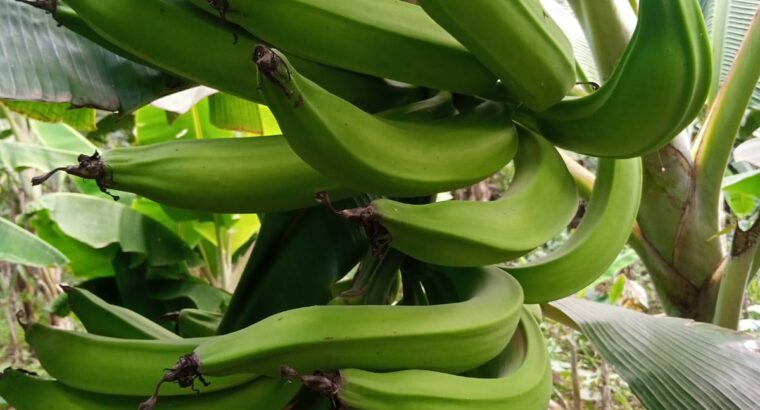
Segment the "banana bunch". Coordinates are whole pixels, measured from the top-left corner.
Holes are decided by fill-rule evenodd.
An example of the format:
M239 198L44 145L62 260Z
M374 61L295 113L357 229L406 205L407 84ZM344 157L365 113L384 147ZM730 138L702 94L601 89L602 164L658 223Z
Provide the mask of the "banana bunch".
M579 97L566 96L576 80L575 61L568 39L535 0L486 1L420 0L418 5L396 0L66 0L50 11L62 25L123 56L172 74L184 82L204 84L270 107L284 135L252 138L180 141L80 155L78 162L34 179L36 185L58 171L95 180L100 188L132 192L174 207L211 212L262 214L263 226L226 312L184 310L167 316L176 322L177 335L158 318L146 318L75 287L65 287L70 306L89 333L57 329L36 322L27 326L26 337L52 381L13 369L0 374L0 394L18 409L91 408L305 408L306 388L324 395L334 408L377 409L546 409L551 391L551 374L545 342L536 322L541 310L522 303L544 303L574 294L604 272L623 248L635 222L642 190L641 156L662 146L694 119L704 103L710 79L710 52L697 0L641 0L637 30L609 80L593 93ZM579 209L578 187L558 148L596 157L596 179L583 217L577 228L567 228ZM488 201L436 200L437 194L477 183L506 170L515 172L501 196ZM570 237L544 256L529 255L567 230Z

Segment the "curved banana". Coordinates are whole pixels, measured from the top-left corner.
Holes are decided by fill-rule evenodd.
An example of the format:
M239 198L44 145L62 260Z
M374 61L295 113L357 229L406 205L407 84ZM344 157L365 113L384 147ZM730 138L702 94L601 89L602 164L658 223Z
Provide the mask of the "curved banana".
M566 100L541 113L534 113L543 135L557 146L587 155L620 158L636 157L656 150L670 141L696 116L705 100L709 86L711 54L706 31L697 0L641 0L638 24L632 38L609 79L599 90L588 96Z
M44 379L19 370L7 369L0 374L0 395L17 410L38 410L45 409L68 410L135 410L145 397L100 394L72 388L57 381ZM231 409L251 408L264 409L280 409L295 395L299 387L295 384L269 378L260 377L251 382L214 393L202 393L198 395L178 396L161 398L159 408L177 408L185 410Z
M183 309L178 312L177 321L177 326L180 336L187 338L202 337L207 337L215 335L223 316L222 314L214 312L210 312L197 309Z
M139 340L114 338L58 329L35 323L26 328L26 341L34 351L45 370L62 383L71 387L96 393L139 396L148 396L155 390L156 382L162 375L161 363L170 363L199 345L204 339L152 340ZM209 378L210 385L203 391L216 391L242 384L256 377L249 374L239 374L234 376ZM192 390L171 386L162 390L162 395L183 395L192 394Z
M520 325L509 344L491 366L494 377L486 378L467 377L425 370L408 370L386 373L378 373L357 369L343 369L334 377L297 376L309 387L328 391L336 401L352 409L373 410L500 410L504 409L539 410L547 409L552 391L552 373L545 341L538 325L529 312L523 309L520 318ZM292 371L284 376L292 377Z
M581 290L604 272L615 259L629 238L638 211L642 187L642 167L640 158L622 160L600 159L595 184L585 215L577 229L565 243L547 255L524 265L503 268L521 282L524 291L526 303L543 303L569 296Z
M287 59L268 47L259 44L254 53L260 72L262 91L286 138L294 151L310 165L325 175L354 188L373 193L403 196L416 196L444 191L474 183L492 175L510 161L516 150L517 141L510 117L497 104L485 103L469 114L434 121L416 122L403 122L384 119L367 113L325 90L301 75L288 64Z
M356 194L323 176L300 159L281 136L262 137L174 141L144 146L116 148L99 155L79 155L80 165L62 168L67 173L96 180L101 190L112 189L131 192L174 207L221 213L255 213L296 209L315 205L314 194L320 191L334 192L338 199ZM53 172L34 179L34 184L43 183Z
M129 309L119 306L110 304L85 289L61 285L66 293L71 310L75 313L89 333L104 336L127 339L154 339L169 340L181 338L165 328L145 317Z
M173 371L184 374L226 375L244 372L279 376L281 365L286 364L303 371L330 368L356 367L378 371L418 368L449 372L460 372L479 366L502 351L519 320L522 292L517 282L498 268L493 267L457 269L437 267L438 274L445 275L460 284L462 302L429 306L317 306L292 310L271 316L243 330L213 338L201 344L191 353L182 358Z
M431 88L469 94L491 95L498 91L497 79L459 43L425 14L421 7L397 0L355 0L338 2L331 0L237 0L228 2L230 6L224 17L241 26L255 36L292 55L335 67ZM211 14L217 12L208 0L189 0Z
M410 256L428 263L451 266L471 266L493 264L513 259L526 253L546 242L563 229L570 221L576 212L578 200L576 186L561 157L552 145L533 132L519 127L520 140L515 163L516 173L513 181L503 197L491 202L447 201L424 205L410 205L387 199L374 200L367 209L369 223L378 223L389 233L391 246Z
M561 101L575 83L575 60L571 44L560 28L543 9L539 0L478 1L456 0L419 0L425 12L457 39L500 79L511 96L529 109L540 112Z
M66 4L101 38L134 58L193 81L256 102L264 101L257 87L256 68L250 58L251 52L259 41L241 30L221 22L216 18L201 11L184 0L66 0ZM294 57L292 61L303 73L333 92L369 110L381 110L407 100L409 95L418 95L419 91L404 87L394 87L382 79L342 70ZM140 30L135 29L135 21L140 21Z

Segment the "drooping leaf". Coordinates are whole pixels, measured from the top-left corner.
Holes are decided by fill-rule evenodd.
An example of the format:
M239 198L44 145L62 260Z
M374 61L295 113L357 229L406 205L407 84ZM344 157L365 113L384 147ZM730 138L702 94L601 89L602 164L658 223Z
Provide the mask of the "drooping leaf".
M229 304L230 294L200 281L191 279L181 281L177 280L150 280L148 292L151 298L167 303L171 303L172 309L180 310L184 308L194 308L211 311L218 311L222 310Z
M69 262L68 269L71 274L80 279L88 279L112 276L114 272L112 262L119 251L119 246L114 244L97 249L67 235L51 220L46 212L39 212L29 222L36 232L38 236L54 246L68 258Z
M197 245L201 237L194 228L192 222L193 220L189 221L175 218L172 214L166 212L166 207L158 203L146 198L138 197L131 204L132 209L158 222L184 240L191 248Z
M0 217L0 260L17 264L38 267L59 266L64 265L69 262L65 255L51 245L8 220Z
M233 222L221 227L223 233L228 236L222 240L227 240L228 249L230 253L234 253L243 245L248 242L253 235L259 230L260 224L259 220L256 214L245 214L241 215L225 215ZM192 225L195 231L215 246L218 246L216 229L216 222L210 221L205 222L197 222Z
M172 77L120 57L60 26L45 12L14 0L0 0L0 36L3 40L0 51L0 99L10 100L70 103L72 107L93 107L111 111L128 112L174 90L178 90L186 86Z
M658 410L698 408L719 409L755 409L760 401L760 341L741 333L685 319L653 316L618 307L571 298L550 303L545 312L567 324L576 326L589 338L602 355L628 384L647 409Z
M724 178L723 183L723 191L731 193L740 193L752 196L760 199L760 170L754 170L730 176Z
M94 248L99 249L118 243L124 252L141 254L148 259L150 266L165 266L182 262L192 257L192 252L182 240L158 223L133 210L127 206L115 201L77 194L59 193L45 195L30 205L31 212L47 211L50 217L65 234Z
M30 118L41 121L54 123L63 122L78 130L85 131L92 131L96 129L96 110L87 108L72 109L70 103L55 103L24 101L6 101L3 104L13 111L24 115Z
M726 201L733 212L738 218L742 219L747 218L753 214L758 204L758 198L752 195L740 192L726 192Z

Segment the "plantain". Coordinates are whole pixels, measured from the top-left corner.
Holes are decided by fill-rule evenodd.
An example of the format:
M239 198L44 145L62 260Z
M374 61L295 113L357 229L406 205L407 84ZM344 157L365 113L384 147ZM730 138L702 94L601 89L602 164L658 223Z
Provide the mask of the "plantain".
M600 159L596 180L586 212L581 223L569 239L552 252L527 264L504 268L520 282L525 292L525 303L545 303L572 295L585 287L605 271L615 260L627 241L636 218L641 197L642 169L640 157L622 160Z
M543 9L539 0L474 1L470 0L419 0L425 12L463 44L492 72L499 78L511 96L530 110L543 111L562 100L575 84L575 60L571 44L560 28Z
M375 243L389 240L391 246L410 256L425 262L450 266L472 266L498 263L521 256L549 240L566 226L575 214L578 202L577 191L573 180L559 154L552 145L527 128L519 128L519 145L515 162L516 174L508 189L500 199L491 202L447 201L424 205L410 205L387 199L374 200L368 208L355 212L365 225L376 226L371 232L382 232L374 238Z
M638 21L634 34L608 80L600 89L588 96L568 99L543 112L533 113L544 136L559 147L592 156L622 158L636 157L653 151L667 144L698 114L706 98L709 87L711 64L708 37L698 2L694 0L641 0Z
M356 0L348 1L316 0L235 0L224 2L229 4L225 18L241 26L253 35L293 56L297 56L320 63L356 72L436 89L478 95L499 95L496 77L492 74L459 43L424 13L418 6L395 0ZM210 13L216 13L219 6L204 0L189 0L194 4Z
M279 123L286 139L296 153L319 172L350 187L372 193L402 196L417 196L453 189L479 181L497 171L510 161L516 150L516 136L508 114L497 104L485 103L469 113L435 121L395 121L371 115L320 87L297 72L288 62L287 58L265 46L258 45L254 54L260 71L262 93Z
M112 189L131 192L177 208L223 213L252 213L289 210L315 205L314 193L326 189L339 199L354 194L351 190L331 181L314 170L300 159L290 148L282 136L266 137L175 141L136 147L114 148L101 156L97 153L91 156L81 155L79 165L61 168L71 174L96 180L102 190ZM35 185L41 183L49 177L50 173L34 180Z
M307 307L279 313L239 331L209 339L179 361L172 374L227 375L245 372L278 376L282 365L287 364L304 371L328 368L356 367L378 371L418 368L450 372L460 372L479 366L502 351L519 320L522 292L516 281L496 267L458 269L437 267L438 274L447 276L459 285L461 302L430 306L356 306L334 305ZM174 381L171 374L163 381Z
M80 22L72 21L77 15L97 37L86 36L97 42L107 42L121 54L179 76L258 103L264 101L256 85L256 68L249 58L254 47L259 41L246 33L222 22L212 16L202 12L184 0L67 0L66 4L75 12L76 16L69 14L65 16L71 27L82 26ZM293 63L314 80L339 95L369 110L381 110L418 97L420 91L409 87L396 87L380 78L360 74L323 65L301 58L293 57ZM135 29L135 22L140 22L140 30Z
M300 376L291 369L284 370L285 377L299 379L312 388L323 392L332 397L333 401L352 409L373 410L395 409L402 410L495 410L499 409L542 410L547 408L552 391L552 373L547 349L541 330L529 312L523 308L520 318L520 323L509 344L491 365L493 377L485 378L460 376L425 370L407 370L385 373L378 373L357 369L344 369L335 374L311 376Z
M586 212L579 226L569 239L552 252L527 264L504 268L520 282L525 294L525 303L544 303L572 295L585 287L604 272L615 260L628 239L637 215L642 189L642 167L640 158L622 160L600 159L596 179Z
M89 333L117 338L132 339L161 339L165 340L180 339L177 335L147 318L129 309L116 305L112 305L85 289L67 286L62 286L67 295L68 302L72 310L77 316Z
M109 395L71 388L60 382L41 378L35 375L19 370L7 369L0 374L0 395L17 410L41 410L45 409L68 410L135 410L144 398L137 396ZM278 409L285 405L296 393L298 385L268 378L260 377L248 383L217 392L197 395L167 397L162 399L158 409L178 408L186 410L227 409L252 408L269 409Z
M155 390L155 382L162 374L161 363L174 361L183 354L199 345L204 339L148 340L114 338L53 328L39 323L32 323L26 330L26 340L35 353L47 373L69 387L96 393L138 396L146 396ZM240 385L254 379L252 374L240 374L226 377L211 377L207 379L210 384L204 391L214 391ZM165 395L187 395L194 392L174 386L170 386L161 392Z

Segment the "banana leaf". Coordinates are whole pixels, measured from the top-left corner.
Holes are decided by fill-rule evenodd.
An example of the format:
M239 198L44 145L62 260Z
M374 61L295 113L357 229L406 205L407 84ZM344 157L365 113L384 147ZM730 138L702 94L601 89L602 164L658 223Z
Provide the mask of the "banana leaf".
M65 265L68 261L65 255L55 248L46 242L42 240L8 220L0 217L0 261L3 261L30 266L39 267L55 266Z
M43 11L14 0L0 0L0 36L3 40L0 51L0 100L38 101L60 103L69 103L71 107L92 107L112 111L128 112L166 94L186 87L185 83L153 69L134 63L108 51L84 38L57 25L51 16Z
M261 228L253 251L231 300L230 305L220 325L218 332L224 334L247 326L271 315L285 310L312 305L324 304L332 298L330 286L352 268L366 252L368 245L357 224L340 218L324 207L319 206L295 211L267 214L263 216Z
M545 306L544 314L579 330L590 339L602 355L628 384L647 409L756 409L760 400L760 341L740 332L731 331L712 325L679 318L653 316L619 307L572 298L567 298Z

